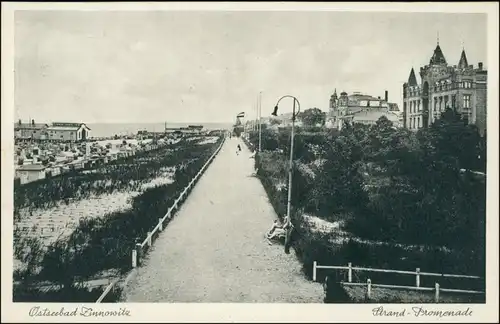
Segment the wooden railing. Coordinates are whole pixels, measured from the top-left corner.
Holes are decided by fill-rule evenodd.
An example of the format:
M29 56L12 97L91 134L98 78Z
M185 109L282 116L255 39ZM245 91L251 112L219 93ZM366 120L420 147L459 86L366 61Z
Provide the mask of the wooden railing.
M114 281L110 283L104 291L96 302L97 303L101 303L104 298L106 297L109 292L116 288L117 284L118 281Z
M420 282L421 276L427 276L445 278L463 278L480 280L484 278L478 276L466 275L449 274L426 272L421 272L419 267L414 271L409 271L386 269L382 269L359 267L353 267L351 262L346 266L332 266L318 265L316 260L313 263L313 281L317 281L317 270L322 269L347 270L347 282L342 282L342 285L351 286L366 286L366 294L367 298L371 297L372 288L383 288L408 290L427 291L435 291L435 303L439 302L439 298L440 292L460 293L469 294L485 294L484 291L471 290L453 289L440 288L439 283L435 283L434 287L421 287ZM408 275L415 275L415 286L390 285L380 284L372 284L371 279L367 279L366 283L352 283L353 271L379 272L384 273L390 273Z
M150 232L148 232L146 237L142 243L137 243L132 252L131 258L132 268L136 268L140 263L144 248L152 247L153 240L153 236L163 231L163 224L165 220L170 219L179 208L181 203L182 203L193 188L196 183L207 169L221 149L226 139L224 135L222 142L213 154L208 159L198 172L189 183L182 191L163 217L159 218L158 223ZM116 286L117 282L112 282L106 289L96 302L100 303L111 290Z

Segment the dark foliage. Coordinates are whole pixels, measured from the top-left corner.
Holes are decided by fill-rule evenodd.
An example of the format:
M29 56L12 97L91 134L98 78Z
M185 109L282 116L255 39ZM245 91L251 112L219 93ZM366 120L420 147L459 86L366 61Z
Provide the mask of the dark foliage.
M385 268L412 269L419 267L428 271L477 274L484 275L485 257L486 177L477 173L485 170L486 137L480 137L475 127L467 124L451 110L447 110L437 122L427 129L423 129L416 133L405 129L394 128L391 122L382 117L375 125L347 125L339 132L334 131L309 134L299 130L295 138L294 159L296 165L318 159L324 161L314 170L315 178L309 178L294 167L294 179L292 187L293 205L296 216L298 239L293 246L304 263L305 270L310 274L314 260L321 264L346 264L350 261L354 264ZM289 129L280 132L263 131L263 149L276 153L263 152L256 162L259 168L259 175L276 210L282 213L286 205L286 187L279 193L275 188L277 184L287 180L287 169L275 165L286 165L290 143ZM368 243L353 241L339 245L326 244L327 238L311 232L300 216L303 211L330 221L346 221L345 230ZM250 134L250 141L256 144L257 134ZM422 248L403 248L412 245L424 246ZM385 244L378 245L368 242L380 242Z

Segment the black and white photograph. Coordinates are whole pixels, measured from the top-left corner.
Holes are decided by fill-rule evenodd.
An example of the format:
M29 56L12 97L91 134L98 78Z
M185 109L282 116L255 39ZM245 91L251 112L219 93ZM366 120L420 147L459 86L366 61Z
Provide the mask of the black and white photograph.
M20 316L28 320L75 320L80 316L130 316L126 305L171 304L230 304L321 305L335 309L365 305L364 315L375 320L401 318L408 320L468 320L493 307L498 322L498 231L498 203L492 190L498 190L498 135L498 48L498 3L460 5L446 4L426 10L385 10L382 2L366 8L338 10L331 4L300 10L283 3L248 3L219 9L215 6L185 3L171 8L134 6L59 3L20 6L10 3L9 49L2 40L2 127L2 205L2 282L13 282L1 296L15 305L30 305ZM147 315L134 310L135 321ZM349 308L354 319L360 311ZM157 319L171 321L166 313Z

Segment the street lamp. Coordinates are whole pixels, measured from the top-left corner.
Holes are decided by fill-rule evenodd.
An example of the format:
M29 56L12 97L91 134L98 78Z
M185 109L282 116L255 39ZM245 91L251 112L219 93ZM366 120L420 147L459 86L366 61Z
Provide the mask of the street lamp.
M259 152L263 151L262 150L261 146L262 138L261 119L261 113L262 95L262 91L259 92L258 108L259 128Z
M291 218L290 212L291 208L291 203L292 181L292 174L293 160L294 138L294 124L296 116L300 113L300 103L296 97L289 95L285 95L279 99L274 108L272 115L277 117L278 106L281 100L285 98L292 98L293 100L292 124L291 131L290 157L289 164L289 181L288 190L287 213L287 217L290 222ZM299 111L295 112L296 106L296 102L298 110Z

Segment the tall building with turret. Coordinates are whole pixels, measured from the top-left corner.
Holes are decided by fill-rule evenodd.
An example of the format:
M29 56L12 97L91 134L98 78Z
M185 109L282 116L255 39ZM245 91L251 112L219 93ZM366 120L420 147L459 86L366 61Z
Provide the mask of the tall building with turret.
M463 116L469 123L477 126L481 134L485 134L486 126L487 76L487 70L483 69L483 63L479 62L477 67L469 65L466 54L463 48L458 65L448 65L438 40L436 48L428 64L420 68L420 84L418 81L413 66L410 72L408 80L403 86L403 117L404 127L413 130L429 127L441 114L447 108L451 108Z

